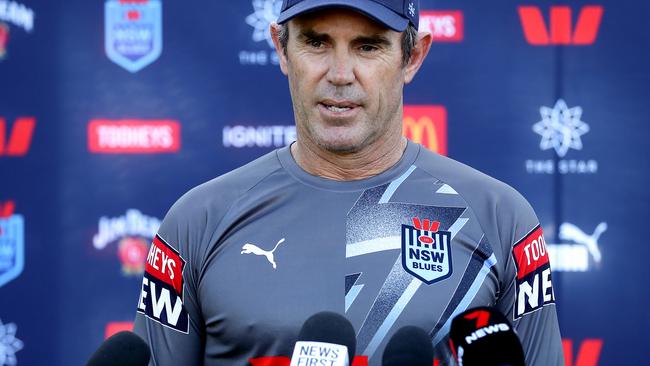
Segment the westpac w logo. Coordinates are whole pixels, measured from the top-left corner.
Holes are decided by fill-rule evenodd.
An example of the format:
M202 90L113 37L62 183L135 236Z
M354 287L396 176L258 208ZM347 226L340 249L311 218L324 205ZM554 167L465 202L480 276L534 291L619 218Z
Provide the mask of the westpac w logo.
M450 245L451 239L451 233L448 231L438 231L440 222L426 219L421 221L417 218L413 218L413 226L406 225L402 224L402 262L404 270L427 284L431 284L447 278L452 275L452 266Z
M550 20L547 27L540 8L533 6L520 6L518 10L524 33L526 39L529 44L537 46L562 45L592 45L596 40L602 17L604 10L603 6L597 5L583 6L579 12L575 28L572 28L572 9L568 6L552 6L550 10Z

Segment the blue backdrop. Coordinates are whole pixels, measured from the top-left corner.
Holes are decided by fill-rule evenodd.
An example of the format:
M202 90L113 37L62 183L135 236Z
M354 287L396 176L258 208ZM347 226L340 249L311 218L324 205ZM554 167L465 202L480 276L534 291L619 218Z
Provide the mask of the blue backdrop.
M124 327L134 318L146 249L168 207L185 191L295 139L289 89L267 37L268 23L276 18L280 0L207 1L131 0L84 1L0 0L0 365L82 364L108 334ZM422 1L422 30L432 31L435 43L416 80L405 89L405 135L511 184L527 197L541 219L550 253L567 365L646 365L650 317L644 311L650 292L643 281L650 279L649 250L642 232L649 215L648 173L650 96L650 3L643 1Z

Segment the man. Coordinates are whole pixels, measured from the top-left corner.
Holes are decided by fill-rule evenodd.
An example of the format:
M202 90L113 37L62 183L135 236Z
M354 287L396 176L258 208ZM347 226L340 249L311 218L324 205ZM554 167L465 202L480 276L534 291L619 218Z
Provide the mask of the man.
M288 356L302 322L312 314L326 310L343 313L357 330L357 354L367 356L370 365L379 365L384 346L396 330L405 325L416 325L428 331L442 364L453 364L447 337L452 316L473 306L494 305L514 322L530 365L562 365L561 345L546 253L537 218L527 202L513 189L466 166L409 142L402 136L403 86L412 80L430 49L431 35L414 31L418 24L418 3L413 0L286 0L277 23L270 26L283 74L288 76L297 130L297 142L189 191L170 209L150 250L134 329L151 345L154 365L228 365L261 364L265 357Z

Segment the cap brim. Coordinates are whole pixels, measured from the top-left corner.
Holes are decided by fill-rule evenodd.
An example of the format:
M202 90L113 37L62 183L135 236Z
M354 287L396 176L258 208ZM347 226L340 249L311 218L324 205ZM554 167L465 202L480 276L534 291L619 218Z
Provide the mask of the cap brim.
M356 0L353 5L349 1L337 0L306 0L295 5L282 12L278 18L276 23L283 23L297 16L305 13L327 8L336 7L340 7L352 9L362 13L393 30L400 32L405 30L410 20L399 15L392 10L372 0Z

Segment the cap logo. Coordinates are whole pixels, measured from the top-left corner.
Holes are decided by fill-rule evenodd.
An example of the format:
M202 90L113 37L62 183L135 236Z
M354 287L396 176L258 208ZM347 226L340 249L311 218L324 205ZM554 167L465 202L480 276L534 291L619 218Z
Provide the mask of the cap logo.
M413 2L409 2L408 8L408 12L411 17L414 17L415 15L416 10L415 6Z

